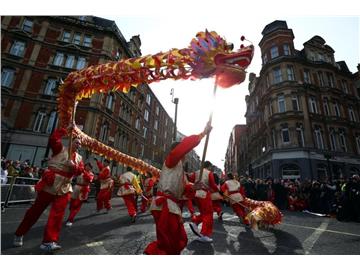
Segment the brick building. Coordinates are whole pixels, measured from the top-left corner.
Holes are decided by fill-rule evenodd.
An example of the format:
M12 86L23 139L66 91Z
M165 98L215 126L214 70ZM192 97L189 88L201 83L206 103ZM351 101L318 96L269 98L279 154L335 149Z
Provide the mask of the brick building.
M20 160L29 160L32 164L40 166L42 160L47 156L47 144L49 136L57 124L57 86L72 71L107 62L141 56L141 41L139 36L134 36L127 42L114 21L92 16L1 16L2 27L1 66L2 71L1 92L2 117L1 122L1 154L9 159ZM113 92L109 94L98 94L81 101L77 107L76 122L87 134L129 155L143 159L155 166L159 167L172 141L173 122L147 84L132 88L128 94ZM123 168L114 162L113 173L121 172ZM90 151L83 151L84 157L89 159Z
M360 99L359 72L352 74L344 61L335 61L335 52L321 36L315 36L305 42L301 50L294 49L294 34L285 21L274 21L265 27L262 32L263 36L259 44L262 57L262 68L258 77L252 73L249 77L249 94L246 98L247 110L246 114L247 136L246 144L243 149L247 149L248 160L246 165L249 169L248 173L264 178L270 176L276 178L303 179L307 178L314 179L347 177L354 173L360 173Z

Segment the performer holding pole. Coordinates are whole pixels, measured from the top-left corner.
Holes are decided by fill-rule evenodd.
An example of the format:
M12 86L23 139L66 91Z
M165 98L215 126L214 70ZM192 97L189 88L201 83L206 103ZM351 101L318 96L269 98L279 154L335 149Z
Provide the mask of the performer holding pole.
M202 138L210 132L212 128L208 122L203 132L198 135L193 135L185 138L179 143L173 143L171 150L164 162L159 180L157 194L151 205L150 209L155 221L157 240L150 243L146 248L144 252L145 254L162 255L170 254L175 255L180 254L187 244L187 236L182 222L181 213L178 203L184 192L190 192L192 185L185 185L183 165L182 161L187 153L189 152L199 144Z

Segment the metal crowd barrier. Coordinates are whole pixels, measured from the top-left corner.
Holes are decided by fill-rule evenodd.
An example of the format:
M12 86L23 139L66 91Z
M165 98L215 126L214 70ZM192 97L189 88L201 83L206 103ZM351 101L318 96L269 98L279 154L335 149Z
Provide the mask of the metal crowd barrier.
M3 212L5 208L7 208L9 204L17 203L30 202L34 201L36 197L36 194L34 186L39 180L38 178L20 177L8 177L6 183L1 185L1 205Z

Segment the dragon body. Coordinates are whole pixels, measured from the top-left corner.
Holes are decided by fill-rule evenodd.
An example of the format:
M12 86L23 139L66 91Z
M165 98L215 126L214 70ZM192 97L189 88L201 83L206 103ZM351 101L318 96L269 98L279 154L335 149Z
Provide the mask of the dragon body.
M97 93L108 93L112 91L128 92L131 87L136 87L143 83L149 84L157 81L169 79L201 79L216 76L216 81L219 86L226 88L244 81L247 67L252 61L254 46L243 47L233 53L231 46L215 32L199 32L191 42L189 47L184 49L172 49L168 52L123 60L92 66L82 70L70 73L63 83L59 88L58 107L60 127L66 128L72 123L77 101L88 98ZM84 133L75 125L72 132L81 140L82 146L95 153L122 164L132 167L140 172L148 171L155 175L159 175L160 171L156 168L139 159L127 155L100 142Z

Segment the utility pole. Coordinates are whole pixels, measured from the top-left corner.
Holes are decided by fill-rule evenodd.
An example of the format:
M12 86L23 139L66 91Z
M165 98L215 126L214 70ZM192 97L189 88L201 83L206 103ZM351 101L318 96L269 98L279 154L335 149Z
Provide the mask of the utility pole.
M174 124L174 128L173 141L176 141L177 127L177 114L178 108L179 98L174 98L174 90L172 87L171 91L172 99L172 103L176 104L175 105L175 113Z

